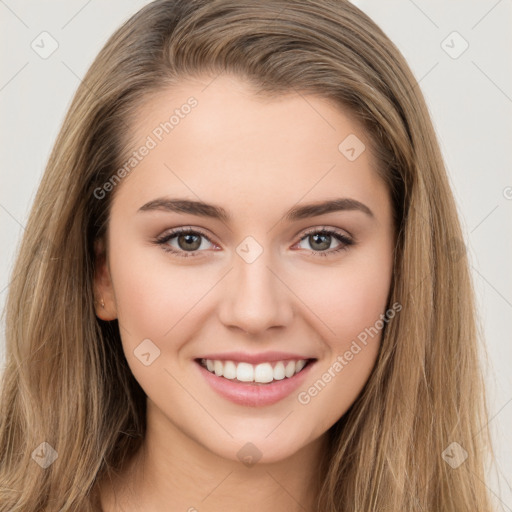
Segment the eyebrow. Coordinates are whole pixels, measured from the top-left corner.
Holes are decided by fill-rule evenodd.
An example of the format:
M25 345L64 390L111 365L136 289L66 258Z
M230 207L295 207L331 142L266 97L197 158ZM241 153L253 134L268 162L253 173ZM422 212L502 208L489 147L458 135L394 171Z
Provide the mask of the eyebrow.
M203 217L207 217L217 219L227 223L231 221L231 217L225 209L219 206L198 201L183 199L174 199L162 197L148 202L139 208L138 212L154 211L156 210L170 212L190 214ZM374 214L366 205L352 198L341 198L337 199L294 206L284 214L284 219L288 221L294 221L339 211L360 211L373 218Z

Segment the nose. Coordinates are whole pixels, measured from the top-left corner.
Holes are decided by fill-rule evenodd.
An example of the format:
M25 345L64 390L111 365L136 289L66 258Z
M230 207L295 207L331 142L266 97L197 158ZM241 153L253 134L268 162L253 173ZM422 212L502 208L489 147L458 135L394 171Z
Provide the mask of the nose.
M254 261L250 264L236 254L234 260L234 269L230 273L224 284L223 299L218 312L220 321L227 327L231 329L237 328L253 336L264 332L271 328L284 327L290 324L293 317L292 294L279 273L269 265L269 260L265 251Z

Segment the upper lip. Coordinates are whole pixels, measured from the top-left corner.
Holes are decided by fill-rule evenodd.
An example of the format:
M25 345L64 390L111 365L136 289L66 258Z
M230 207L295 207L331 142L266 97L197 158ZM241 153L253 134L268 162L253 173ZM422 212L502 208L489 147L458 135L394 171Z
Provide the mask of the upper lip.
M302 360L315 359L313 358L299 354L273 351L254 354L239 352L212 353L201 356L197 359L203 359L240 362L246 362L252 364L256 364L266 362L293 360Z

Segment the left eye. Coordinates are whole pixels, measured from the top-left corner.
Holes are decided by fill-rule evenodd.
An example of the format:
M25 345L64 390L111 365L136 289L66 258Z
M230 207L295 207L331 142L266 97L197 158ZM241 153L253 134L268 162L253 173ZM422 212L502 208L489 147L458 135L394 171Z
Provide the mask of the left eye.
M324 228L318 231L318 229L308 232L300 241L307 240L310 246L313 247L313 255L327 256L338 252L342 250L347 250L349 246L353 245L355 241L343 234L333 230ZM338 247L331 250L328 250L334 237L339 243Z
M212 244L208 236L200 231L187 228L189 229L179 229L165 235L157 239L156 243L161 246L165 251L170 252L180 257L191 257L196 256L206 248L203 243L203 239ZM346 250L350 246L354 244L353 240L345 235L336 231L329 229L323 228L307 232L300 240L299 244L307 240L312 248L311 252L315 255L327 256L342 250ZM334 237L339 242L338 247L328 250ZM170 243L175 240L177 246Z

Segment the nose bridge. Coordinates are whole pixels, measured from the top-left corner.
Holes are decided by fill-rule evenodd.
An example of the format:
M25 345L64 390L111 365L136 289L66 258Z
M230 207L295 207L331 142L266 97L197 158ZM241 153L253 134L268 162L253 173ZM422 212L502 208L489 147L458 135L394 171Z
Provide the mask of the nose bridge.
M236 249L233 259L233 272L230 272L230 278L226 283L226 289L220 310L220 318L224 325L238 327L246 332L255 333L274 327L287 325L292 317L292 306L286 292L286 287L276 275L277 273L272 264L273 259L270 250L265 250L253 237L247 237Z

